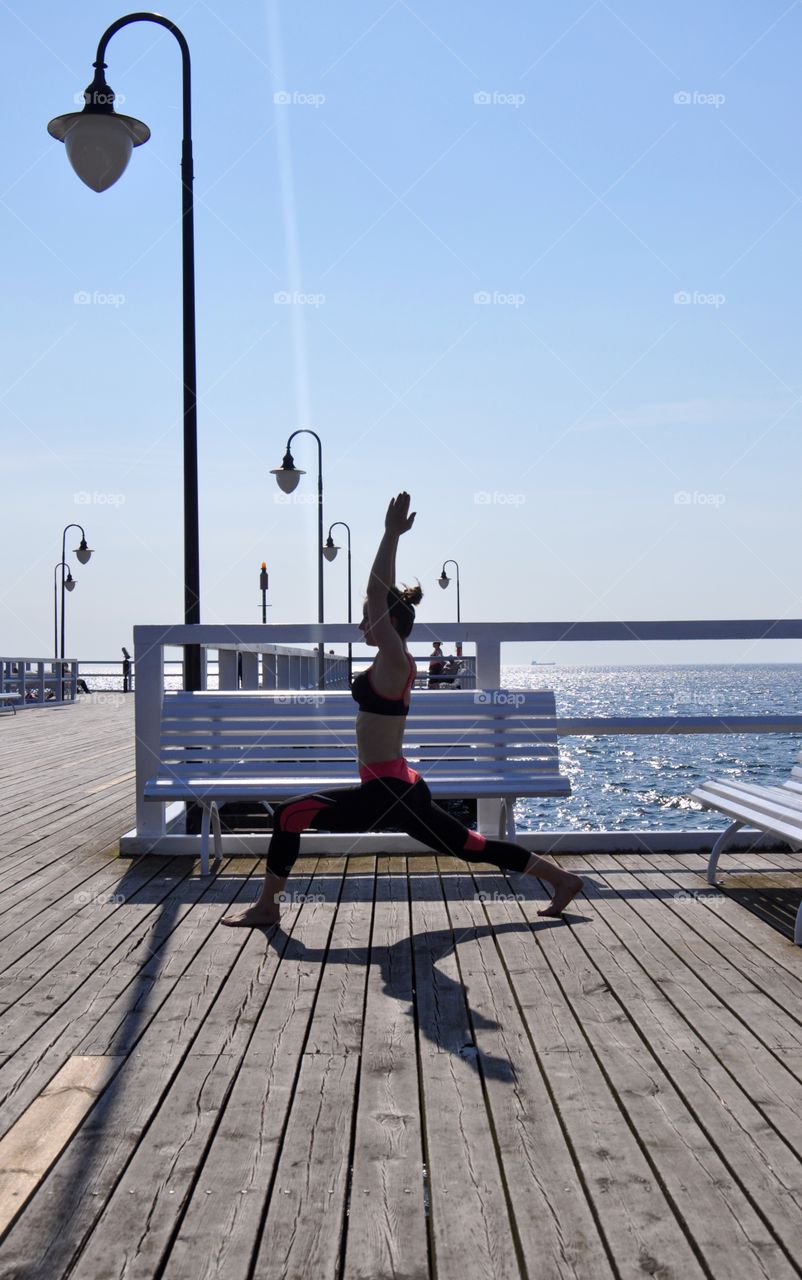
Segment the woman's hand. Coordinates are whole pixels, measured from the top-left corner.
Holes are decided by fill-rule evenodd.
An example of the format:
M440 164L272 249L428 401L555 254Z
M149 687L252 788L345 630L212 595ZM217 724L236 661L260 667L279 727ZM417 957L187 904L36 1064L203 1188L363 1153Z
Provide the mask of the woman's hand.
M411 528L415 518L415 511L410 514L409 510L411 498L407 492L403 491L390 501L385 518L385 530L398 536L406 532Z

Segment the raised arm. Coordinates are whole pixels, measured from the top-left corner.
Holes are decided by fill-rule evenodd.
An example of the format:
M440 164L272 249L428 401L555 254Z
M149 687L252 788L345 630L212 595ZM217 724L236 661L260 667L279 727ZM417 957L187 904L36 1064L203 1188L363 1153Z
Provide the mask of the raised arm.
M372 566L367 589L367 605L373 633L379 648L400 649L404 648L388 615L387 602L387 592L395 584L396 552L399 537L411 528L415 518L415 512L409 513L410 497L408 493L402 492L390 501L385 518L385 528Z

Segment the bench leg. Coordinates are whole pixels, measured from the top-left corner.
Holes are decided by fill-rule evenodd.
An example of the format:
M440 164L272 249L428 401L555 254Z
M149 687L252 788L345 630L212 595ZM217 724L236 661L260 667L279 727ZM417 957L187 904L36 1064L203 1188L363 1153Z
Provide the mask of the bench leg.
M219 866L222 856L222 836L218 805L213 801L210 807L211 811L211 818L214 840L214 861Z
M711 851L708 863L706 876L708 884L712 885L716 885L716 871L718 860L722 852L724 847L731 837L736 832L745 824L740 821L734 821L722 834L716 841Z
M503 797L500 802L498 835L499 839L505 839L514 843L516 836L514 809L515 797Z
M201 877L209 876L209 847L210 823L214 829L214 855L216 864L220 862L222 854L221 831L218 806L215 801L201 801L202 809L201 840Z

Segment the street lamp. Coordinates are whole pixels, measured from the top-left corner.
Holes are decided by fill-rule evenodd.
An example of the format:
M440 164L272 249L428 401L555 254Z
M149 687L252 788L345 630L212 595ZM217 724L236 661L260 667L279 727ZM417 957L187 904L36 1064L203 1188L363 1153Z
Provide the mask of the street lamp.
M456 569L457 614L457 622L461 622L460 611L460 590L459 567L455 560L446 560L443 565L441 575L438 580L439 585L442 589L446 589L449 585L451 580L446 574L446 564L453 564Z
M103 33L97 48L94 79L84 92L85 106L81 112L72 112L55 118L47 124L50 135L65 144L67 156L76 173L91 189L99 192L108 189L124 173L133 148L148 141L150 128L137 119L114 112L114 94L104 78L106 48L112 36L122 28L137 21L149 21L168 29L177 39L182 54L183 126L181 171L182 191L183 361L184 609L185 624L200 623L200 593L196 369L192 143L191 136L191 76L189 46L182 32L173 22L155 13L138 12L119 18ZM201 688L201 658L199 645L185 646L185 689Z
M454 564L456 571L456 592L457 614L457 622L461 622L460 607L460 589L459 566L455 560L446 560L443 565L440 578L438 580L440 587L445 590L448 586L450 582L450 578L446 574L446 564ZM461 656L462 652L462 641L456 642L456 650L457 656Z
M318 494L317 498L318 514L318 622L322 624L324 620L323 559L323 490L322 467L322 445L319 437L313 430L302 428L293 432L288 439L284 458L281 467L271 470L282 492L289 494L295 490L304 471L296 468L290 449L291 441L299 434L311 434L317 442L318 454ZM324 644L321 638L318 647L318 687L323 689L325 685Z
M63 560L54 566L54 657L57 662L59 658L58 631L58 588L56 574L59 569L62 569L62 587L71 592L74 588L76 584L68 565ZM63 572L64 567L67 569L67 574L65 579ZM62 603L62 617L63 615L63 601Z
M334 560L340 548L334 544L331 534L334 527L344 527L347 532L347 616L348 624L352 623L351 557L351 531L347 523L339 521L330 526L326 542L322 549L322 553L329 562ZM348 679L350 685L352 676L352 642L348 641Z
M61 602L60 655L62 661L65 657L65 590L72 590L75 584L65 560L66 552L66 533L71 528L79 529L81 534L81 541L78 548L74 549L74 553L81 564L87 564L93 552L87 545L85 532L82 526L72 522L64 528L62 538L61 563L55 569L62 568ZM67 577L64 573L65 568L67 569ZM57 648L56 657L59 653Z

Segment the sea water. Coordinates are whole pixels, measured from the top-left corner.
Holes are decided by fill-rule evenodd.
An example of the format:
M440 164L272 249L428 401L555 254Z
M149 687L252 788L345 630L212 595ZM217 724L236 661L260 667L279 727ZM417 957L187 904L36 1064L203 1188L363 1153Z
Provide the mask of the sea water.
M801 734L693 734L677 735L617 735L559 738L560 769L571 781L572 795L566 798L521 800L515 808L519 830L550 829L591 830L678 830L722 828L722 815L699 807L688 798L692 788L713 777L767 783L785 780L802 746ZM775 714L796 715L802 713L802 664L602 666L503 666L501 679L506 687L549 688L555 692L558 717L714 716Z

